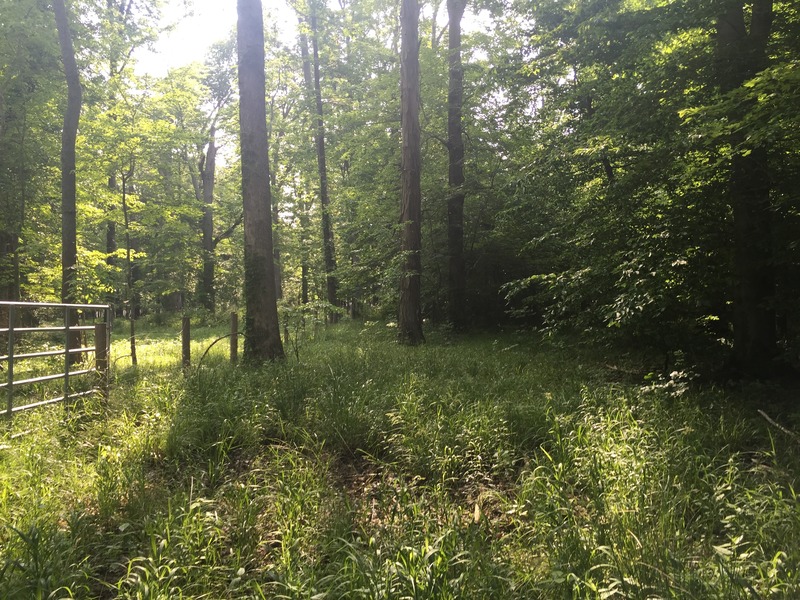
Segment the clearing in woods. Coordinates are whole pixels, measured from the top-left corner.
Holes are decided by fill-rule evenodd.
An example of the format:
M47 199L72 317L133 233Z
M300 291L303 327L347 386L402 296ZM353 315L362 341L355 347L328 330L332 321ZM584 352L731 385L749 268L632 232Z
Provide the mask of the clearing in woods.
M297 338L288 360L253 370L227 364L224 343L181 376L179 328L140 331L139 368L129 367L124 339L114 341L111 397L108 407L90 398L73 410L55 406L20 416L0 436L0 596L4 598L447 598L680 597L684 598L797 597L800 592L800 505L795 494L800 464L797 413L782 408L782 388L753 385L733 391L691 385L691 373L648 374L643 359L604 354L567 340L545 340L533 333L489 334L461 337L434 331L422 348L396 345L395 330L378 323L349 323ZM195 329L194 359L225 330ZM757 414L759 408L787 428L781 431Z

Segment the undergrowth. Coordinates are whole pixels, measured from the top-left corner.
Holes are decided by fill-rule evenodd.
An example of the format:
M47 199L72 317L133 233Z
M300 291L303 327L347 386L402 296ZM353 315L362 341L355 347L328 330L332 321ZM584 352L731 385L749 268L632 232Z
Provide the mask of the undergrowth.
M800 461L796 411L773 412L769 401L785 391L771 386L751 386L738 391L649 384L623 359L521 333L458 338L434 331L424 347L408 348L394 344L394 331L376 323L349 323L311 333L287 361L254 369L227 364L221 344L182 376L177 336L141 331L140 364L135 370L121 357L115 364L110 402L89 398L76 407L51 407L19 416L0 436L0 597L11 600L37 598L224 599L423 598L800 598L800 505L796 493ZM200 330L193 352L196 357L222 333ZM755 410L761 407L789 428L788 433L770 425ZM125 341L117 341L111 359L125 355Z

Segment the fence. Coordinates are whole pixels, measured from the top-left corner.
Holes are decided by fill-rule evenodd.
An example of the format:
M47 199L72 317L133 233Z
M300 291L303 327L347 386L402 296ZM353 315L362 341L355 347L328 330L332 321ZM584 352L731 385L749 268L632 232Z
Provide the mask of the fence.
M230 313L230 333L223 336L212 342L200 359L200 363L216 343L226 338L230 339L229 346L230 350L229 354L231 363L235 365L238 361L238 338L240 334L238 330L238 313ZM190 321L189 317L183 317L182 322L181 334L182 348L182 366L185 374L189 368L191 363L191 334Z
M7 354L0 357L0 366L6 365L6 383L0 383L0 390L5 390L7 397L5 415L10 420L15 413L99 392L106 396L108 387L108 361L110 341L111 307L107 305L93 305L22 302L0 302L0 315L7 316L6 327L0 327L0 338L7 335ZM61 396L19 406L14 405L15 391L22 386L52 381L63 379L63 392ZM63 356L63 372L22 379L15 379L15 365L21 360ZM21 336L41 333L63 333L64 349L16 353L18 340ZM22 327L18 325L22 312L35 309L47 309L59 311L63 316L63 325L53 325ZM91 373L99 373L99 387L80 392L71 392L71 379ZM80 354L95 353L94 366L76 370L71 370ZM81 341L78 345L70 342L80 337L80 332L94 331L94 346L83 346ZM77 325L81 320L85 323L88 318L95 323L88 325Z

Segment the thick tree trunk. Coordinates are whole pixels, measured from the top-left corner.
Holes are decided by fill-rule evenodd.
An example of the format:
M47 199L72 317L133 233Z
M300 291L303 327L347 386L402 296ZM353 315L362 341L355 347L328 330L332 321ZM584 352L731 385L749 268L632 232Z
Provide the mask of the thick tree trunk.
M321 93L317 19L315 14L316 8L312 7L309 22L311 33L313 64L313 79L311 59L308 48L308 42L305 34L301 34L300 41L304 78L306 87L309 97L314 99L314 106L316 121L314 134L317 157L323 243L323 256L326 279L326 289L327 301L334 306L338 305L338 282L335 275L336 266L334 240L331 219L326 158L324 113ZM339 319L337 313L330 313L328 317L330 322L335 322Z
M204 308L213 313L215 309L215 289L214 285L215 267L213 229L214 224L213 215L213 204L216 169L216 158L217 148L215 144L216 128L212 125L209 132L209 141L203 165L201 171L203 210L203 215L201 223L202 239L202 271L199 286L199 301Z
M74 283L77 258L76 235L76 140L82 101L82 92L64 0L54 0L53 4L68 92L67 104L62 131L61 162L62 232L62 302L74 303Z
M261 0L237 0L237 44L240 105L240 133L245 249L245 300L246 306L244 359L252 363L283 358L284 354L280 334L274 273L269 165L266 121L264 36Z
M777 336L777 322L773 302L776 291L776 280L773 259L773 231L767 153L765 148L754 148L748 156L737 155L733 157L729 186L730 201L733 211L734 233L734 271L737 287L734 299L734 351L737 367L748 373L758 376L769 376L774 369L771 361L778 355Z
M424 342L421 305L421 175L419 105L419 37L418 32L419 10L418 0L402 0L401 11L401 110L402 146L401 186L402 190L401 209L401 251L403 256L398 315L398 332L400 342L415 346Z
M456 330L463 330L467 323L465 307L466 283L463 241L464 237L464 146L462 133L463 71L461 56L461 23L467 0L448 0L447 4L449 24L449 79L448 102L448 151L449 159L448 180L450 188L450 195L448 201L448 245L449 263L448 276L448 308L450 322Z
M76 141L82 102L82 90L64 0L54 0L53 5L62 59L67 86L67 104L63 123L61 153L62 247L61 257L62 267L62 277L61 298L63 303L76 303L77 233L76 200ZM81 347L80 332L75 331L68 334L68 344L70 348ZM77 325L77 311L69 310L69 325ZM69 362L76 362L80 354L71 354Z
M739 131L731 136L730 143L734 149L729 178L728 196L733 215L734 235L733 271L735 282L734 305L734 365L744 373L756 376L768 376L774 372L773 360L778 354L775 312L773 306L776 290L773 245L771 190L767 149L759 146L746 147L746 131ZM766 50L773 19L772 0L759 0L753 3L749 32L747 27L744 1L731 4L717 22L717 61L720 90L724 93L733 91L768 65ZM749 107L745 105L737 108L730 121L741 121Z

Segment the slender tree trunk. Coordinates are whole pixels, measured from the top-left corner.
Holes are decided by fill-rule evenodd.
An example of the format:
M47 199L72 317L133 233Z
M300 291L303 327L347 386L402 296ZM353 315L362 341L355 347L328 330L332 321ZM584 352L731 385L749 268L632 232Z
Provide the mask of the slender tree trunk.
M285 134L285 130L280 129L275 136L275 141L272 147L272 157L273 165L271 171L271 182L273 194L272 199L271 213L273 229L273 254L275 278L276 296L279 301L283 298L282 279L282 268L279 232L280 232L280 200L282 196L277 179L281 141ZM273 101L270 114L270 131L273 131L274 115L274 101ZM284 117L288 115L288 111L284 111Z
M280 247L280 237L274 240L273 256L274 264L274 276L276 292L276 297L279 301L283 298L282 277L282 263ZM273 232L279 232L280 222L279 206L278 205L277 199L274 199L272 209L272 216Z
M0 230L0 300L14 301L19 299L18 283L19 279L18 256L18 236L14 233Z
M448 0L447 4L449 24L449 79L448 102L448 147L449 161L448 180L450 188L450 196L448 200L448 242L449 264L448 278L449 320L456 330L465 329L467 322L465 304L466 289L464 251L464 205L465 195L463 187L464 181L464 146L462 133L463 71L461 56L461 23L467 0Z
M335 275L336 266L334 240L331 220L326 159L324 114L321 92L316 8L312 7L309 22L311 30L311 37L313 56L313 80L311 58L309 54L307 38L305 34L300 34L300 41L304 78L308 96L314 98L314 104L316 123L314 134L317 156L323 243L323 255L326 278L326 289L327 301L334 306L338 305L338 282ZM339 319L337 313L329 313L329 322L335 322Z
M116 265L116 257L113 255L118 248L116 240L116 223L112 221L108 221L106 225L106 255L107 253L106 263L110 266Z
M309 295L309 260L308 249L309 245L308 241L309 223L309 203L304 199L298 199L298 205L300 209L300 231L301 253L301 304L308 304L310 300Z
M215 288L214 284L215 266L213 231L214 224L213 215L213 205L216 170L216 158L217 148L215 142L216 128L212 125L209 132L209 140L204 162L201 169L203 215L201 223L202 239L202 271L199 286L199 299L202 306L207 310L213 313L215 309Z
M735 280L734 307L734 365L743 372L754 376L768 376L774 372L773 359L778 355L776 317L773 306L776 290L776 281L773 257L773 238L771 190L767 149L762 146L747 146L747 131L739 130L731 136L730 143L734 149L729 175L728 198L732 209L734 236L733 271ZM758 0L752 4L749 32L743 0L731 4L717 23L717 59L720 89L724 93L734 91L768 65L767 44L771 32L773 16L772 0ZM736 108L731 121L742 120L750 106L744 105Z
M308 280L309 270L308 265L306 260L304 260L301 266L301 304L309 304L309 291Z
M280 334L274 273L269 165L266 119L264 33L261 0L237 0L237 44L240 105L240 133L245 249L245 302L246 306L244 359L252 363L283 358L284 354Z
M398 315L398 332L400 342L412 345L417 345L424 342L421 305L421 175L419 105L419 36L418 32L419 10L418 0L402 0L401 11L401 107L402 149L401 185L402 191L400 222L401 226L401 251L403 256Z
M127 185L129 180L133 175L133 165L129 170L122 178L122 203L123 219L125 230L126 254L126 267L125 271L126 279L126 296L125 301L127 305L128 318L130 331L129 340L131 355L131 360L134 367L138 365L135 333L136 305L133 289L133 274L132 243L130 233L130 214L127 199Z

